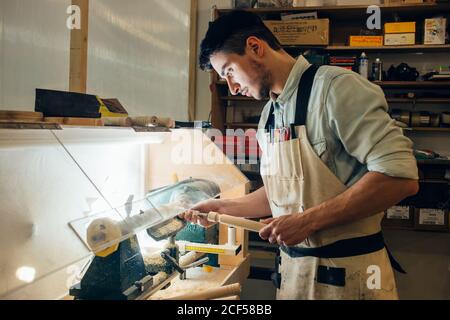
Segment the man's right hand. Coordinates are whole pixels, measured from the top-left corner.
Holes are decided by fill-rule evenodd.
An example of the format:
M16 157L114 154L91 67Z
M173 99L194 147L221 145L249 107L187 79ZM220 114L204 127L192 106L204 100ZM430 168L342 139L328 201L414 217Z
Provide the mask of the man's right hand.
M192 223L199 224L206 227L213 225L214 223L208 221L206 217L197 215L194 213L198 212L203 213L208 213L212 211L220 213L221 208L223 208L223 201L219 199L211 199L213 200L208 200L201 202L195 206L191 209L179 215L181 219L182 218Z

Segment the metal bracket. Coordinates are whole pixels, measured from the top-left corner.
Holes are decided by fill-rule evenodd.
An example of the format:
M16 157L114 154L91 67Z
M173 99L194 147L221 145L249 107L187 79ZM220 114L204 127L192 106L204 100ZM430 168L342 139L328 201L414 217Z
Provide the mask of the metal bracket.
M35 129L56 130L62 130L61 126L60 125L56 123L34 122L16 122L18 121L11 122L7 121L9 122L0 122L0 128L3 129Z

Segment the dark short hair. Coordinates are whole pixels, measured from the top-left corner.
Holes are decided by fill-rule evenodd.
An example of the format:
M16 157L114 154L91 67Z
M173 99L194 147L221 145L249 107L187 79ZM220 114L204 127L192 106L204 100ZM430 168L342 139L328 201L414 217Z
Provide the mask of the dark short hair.
M229 13L219 17L218 19L210 23L209 28L204 39L202 41L200 47L199 63L202 70L211 70L212 68L210 60L211 56L218 52L234 53L241 55L245 55L246 42L249 36L255 36L262 40L266 41L270 47L276 50L280 50L281 46L278 40L263 22L259 16L251 12L239 10L234 10Z

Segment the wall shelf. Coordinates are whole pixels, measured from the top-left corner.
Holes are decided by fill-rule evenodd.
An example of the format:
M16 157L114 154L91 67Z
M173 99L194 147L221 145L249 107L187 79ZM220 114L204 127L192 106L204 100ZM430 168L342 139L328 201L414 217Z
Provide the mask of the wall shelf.
M344 17L365 14L368 6L366 5L334 5L332 6L319 6L297 7L277 7L263 8L245 9L248 11L258 14L270 14L293 13L316 11L325 16L333 16ZM401 12L409 15L414 14L435 13L439 13L443 11L450 10L450 7L448 3L424 2L426 3L406 4L382 4L376 5L380 7L383 14L391 14L397 12ZM218 14L225 14L231 11L231 9L220 9Z
M390 103L412 103L416 104L420 103L425 104L446 104L446 103L450 104L450 98L419 98L415 99L401 98L387 98L387 102ZM267 101L270 99L266 98L259 100L249 97L237 95L238 96L222 96L221 95L220 100L232 101Z
M384 88L401 88L422 89L450 89L450 81L373 81L373 83L378 85ZM219 80L215 82L218 85L228 86L227 82L224 80Z
M402 128L406 131L427 132L446 132L450 133L450 128L442 127L414 127L412 128Z
M387 102L390 103L407 103L420 104L450 104L450 98L411 98L413 99L405 98L387 98Z
M446 51L450 51L450 45L426 45L392 46L370 47L353 47L342 45L343 46L337 45L328 46L323 48L324 50L329 51L359 51L382 52L427 52Z
M450 89L450 81L372 81L376 84L383 88L401 88L422 89Z

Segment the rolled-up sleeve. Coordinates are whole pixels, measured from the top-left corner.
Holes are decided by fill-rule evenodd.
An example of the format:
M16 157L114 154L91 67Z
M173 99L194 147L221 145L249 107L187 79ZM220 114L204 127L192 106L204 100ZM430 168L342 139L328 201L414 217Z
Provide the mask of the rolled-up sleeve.
M348 72L337 76L332 80L326 96L325 107L328 124L347 152L367 166L368 171L379 172L394 177L414 179L418 179L418 173L417 164L412 151L412 141L404 136L402 131L389 116L387 102L381 88L356 74Z

